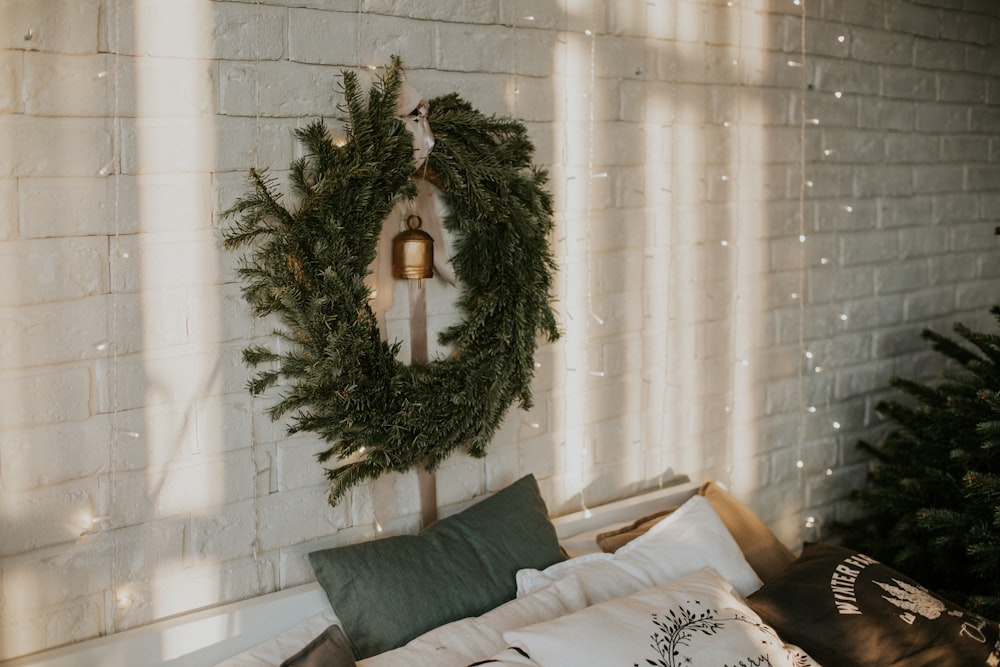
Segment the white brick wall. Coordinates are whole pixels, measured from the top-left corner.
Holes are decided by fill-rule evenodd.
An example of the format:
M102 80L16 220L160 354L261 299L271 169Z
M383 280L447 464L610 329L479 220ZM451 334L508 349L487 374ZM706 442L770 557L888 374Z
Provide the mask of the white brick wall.
M254 322L240 296L233 255L220 249L221 214L244 190L246 169L266 166L283 184L297 147L292 130L320 116L336 121L340 71L404 58L412 82L430 97L456 90L483 112L516 116L528 124L540 163L549 168L556 207L557 306L565 337L538 350L534 409L511 412L485 460L454 456L438 473L439 504L447 506L499 488L530 471L556 514L649 488L672 472L724 480L792 546L850 510L844 497L862 482L865 463L853 445L883 427L873 410L894 375L933 377L941 365L918 338L921 327L992 326L987 309L1000 300L1000 239L993 235L1000 196L1000 11L988 0L807 0L803 60L801 12L790 0L567 0L547 4L514 0L147 0L0 0L0 660L131 627L170 615L298 584L311 578L305 555L312 549L372 538L376 519L388 532L413 531L419 523L416 475L395 475L355 489L339 507L327 506L315 435L289 436L265 414L274 397L250 398L239 351L250 341L270 338L274 322ZM449 317L444 290L433 312Z

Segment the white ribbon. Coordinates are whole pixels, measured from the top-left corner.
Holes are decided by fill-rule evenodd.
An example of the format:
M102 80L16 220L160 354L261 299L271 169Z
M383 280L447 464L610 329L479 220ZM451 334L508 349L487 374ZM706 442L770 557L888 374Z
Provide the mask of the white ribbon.
M413 153L417 168L414 178L418 191L415 207L413 201L400 202L387 219L389 224L384 222L377 246L377 255L368 278L369 286L373 292L371 306L376 314L382 339L388 338L384 314L393 306L394 278L392 272L392 243L395 236L405 228L405 218L414 213L422 219L422 229L433 237L435 275L451 285L455 285L456 281L449 257L446 233L440 220L436 203L435 188L425 179L420 176L435 142L428 118L429 104L415 88L404 81L396 106L397 117L413 136Z
M414 156L418 170L423 167L434 145L435 141L428 120L429 104L417 90L405 81L401 88L396 107L396 117L404 122L405 127L413 136Z

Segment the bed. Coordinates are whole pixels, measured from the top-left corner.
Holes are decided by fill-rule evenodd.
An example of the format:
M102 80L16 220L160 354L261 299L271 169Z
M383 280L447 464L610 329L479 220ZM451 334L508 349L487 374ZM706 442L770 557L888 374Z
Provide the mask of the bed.
M664 488L567 516L550 519L534 478L529 475L491 496L437 522L419 535L396 536L309 554L317 582L5 663L5 667L129 666L308 667L470 667L581 667L614 665L788 665L794 667L853 665L939 666L1000 665L1000 626L937 598L908 578L861 554L830 544L806 544L798 557L781 544L753 512L716 483L676 479Z

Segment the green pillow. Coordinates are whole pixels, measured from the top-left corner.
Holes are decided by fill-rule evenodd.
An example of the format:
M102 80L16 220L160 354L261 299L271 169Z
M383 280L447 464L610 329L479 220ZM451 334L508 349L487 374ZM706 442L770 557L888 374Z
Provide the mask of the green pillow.
M523 568L542 569L562 559L556 533L534 477L529 475L458 514L436 522L417 535L403 535L309 553L310 563L349 639L356 659L362 659L400 646L431 629L454 620L482 614L516 597L516 572Z

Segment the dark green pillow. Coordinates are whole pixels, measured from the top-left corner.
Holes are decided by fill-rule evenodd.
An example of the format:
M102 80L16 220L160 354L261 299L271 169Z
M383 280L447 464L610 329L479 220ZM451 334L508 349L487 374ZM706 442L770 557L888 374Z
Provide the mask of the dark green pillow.
M530 475L457 514L433 524L418 535L404 535L309 553L310 563L349 639L356 659L362 659L401 646L432 628L465 617L478 616L516 596L516 572L523 568L542 569L562 559L557 537L534 477Z

